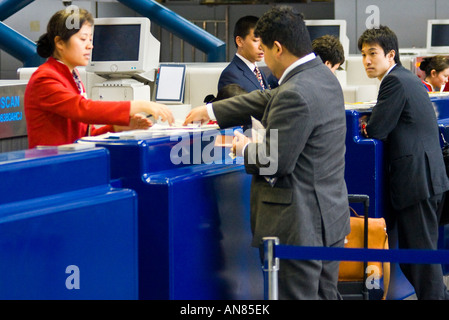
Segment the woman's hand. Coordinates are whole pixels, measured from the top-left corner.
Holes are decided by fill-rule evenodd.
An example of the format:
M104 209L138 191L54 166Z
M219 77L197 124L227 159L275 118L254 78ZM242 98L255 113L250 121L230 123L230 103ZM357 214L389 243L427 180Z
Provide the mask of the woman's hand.
M131 101L130 115L131 117L137 114L142 113L153 116L157 120L159 119L164 122L167 121L170 125L174 123L174 118L169 108L163 104L158 103L150 101L139 101Z
M115 125L114 127L114 131L116 132L132 130L137 130L141 129L142 130L147 129L153 125L152 121L142 114L136 114L131 116L130 117L130 121L128 126L119 126Z

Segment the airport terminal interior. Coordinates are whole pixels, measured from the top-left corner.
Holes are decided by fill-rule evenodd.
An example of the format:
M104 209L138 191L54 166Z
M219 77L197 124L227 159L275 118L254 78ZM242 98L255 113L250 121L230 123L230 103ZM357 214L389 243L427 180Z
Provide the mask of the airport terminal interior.
M370 202L353 204L355 210L372 218L383 218L388 212L387 170L384 164L384 145L381 141L361 136L359 124L361 117L370 115L376 103L380 80L367 77L356 42L364 30L378 24L387 25L398 35L401 64L421 79L425 76L419 66L424 58L440 55L449 57L449 2L445 0L312 0L290 1L258 0L128 0L70 1L52 0L0 0L0 181L0 300L29 300L261 300L269 298L267 286L274 275L261 266L259 249L251 246L250 201L251 175L246 172L242 157L230 156L235 128L219 128L216 123L184 126L183 121L191 109L204 105L207 95L217 95L218 78L235 54L233 31L236 20L246 15L260 16L275 5L288 5L303 13L311 38L329 34L338 38L344 49L345 61L335 73L344 94L347 131L346 135L345 178L349 194L367 195ZM82 137L70 144L29 148L24 107L24 94L30 77L44 61L36 52L36 43L54 12L66 9L85 8L94 15L93 49L88 66L77 67L89 99L108 101L148 100L166 104L176 118L173 127L157 120L152 128ZM367 277L341 284L343 299L400 300L416 300L414 289L403 274L398 263L393 261L374 282L367 283ZM440 133L449 142L449 87L428 94L436 112ZM449 229L442 225L439 230L438 251L449 248ZM397 230L387 225L389 250L397 249ZM449 273L449 260L441 253L444 281ZM272 73L262 60L258 64L267 75Z

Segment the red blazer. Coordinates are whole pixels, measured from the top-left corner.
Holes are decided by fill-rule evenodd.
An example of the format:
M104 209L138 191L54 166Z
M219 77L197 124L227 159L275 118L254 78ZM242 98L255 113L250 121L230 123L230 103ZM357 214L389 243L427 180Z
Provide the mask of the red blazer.
M428 92L432 92L433 90L432 86L423 80L421 80L421 81Z
M27 126L29 149L39 145L58 145L71 143L88 134L88 124L110 124L98 129L91 129L90 135L97 135L113 130L111 125L129 125L130 101L113 102L109 101L95 101L88 99L81 95L70 71L67 66L51 57L33 73L25 90L24 105Z

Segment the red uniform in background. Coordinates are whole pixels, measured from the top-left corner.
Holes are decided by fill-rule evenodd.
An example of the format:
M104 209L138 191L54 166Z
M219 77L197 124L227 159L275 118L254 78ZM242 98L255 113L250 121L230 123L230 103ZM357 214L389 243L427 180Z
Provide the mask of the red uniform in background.
M130 101L95 101L85 98L84 94L85 90L80 80L78 84L67 66L51 57L38 68L31 77L25 91L24 104L28 135L29 149L39 145L59 145L71 143L86 135L96 135L113 131L112 124L126 126L130 123ZM96 129L88 124L107 124L111 124Z

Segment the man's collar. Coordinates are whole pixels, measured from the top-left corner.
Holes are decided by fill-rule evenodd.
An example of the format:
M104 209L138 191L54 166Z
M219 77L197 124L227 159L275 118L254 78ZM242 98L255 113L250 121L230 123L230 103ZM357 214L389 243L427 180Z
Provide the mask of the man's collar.
M251 63L248 59L244 58L243 56L238 53L236 53L236 56L240 58L248 67L251 71L255 71L254 70L256 66L256 64L255 63Z
M314 54L313 52L309 54L301 58L300 58L294 62L288 67L285 70L278 82L280 86L289 72L298 66L310 61L316 58L315 52Z
M384 81L383 80L391 71L397 64L395 63L394 65L389 68L382 78L380 82Z

